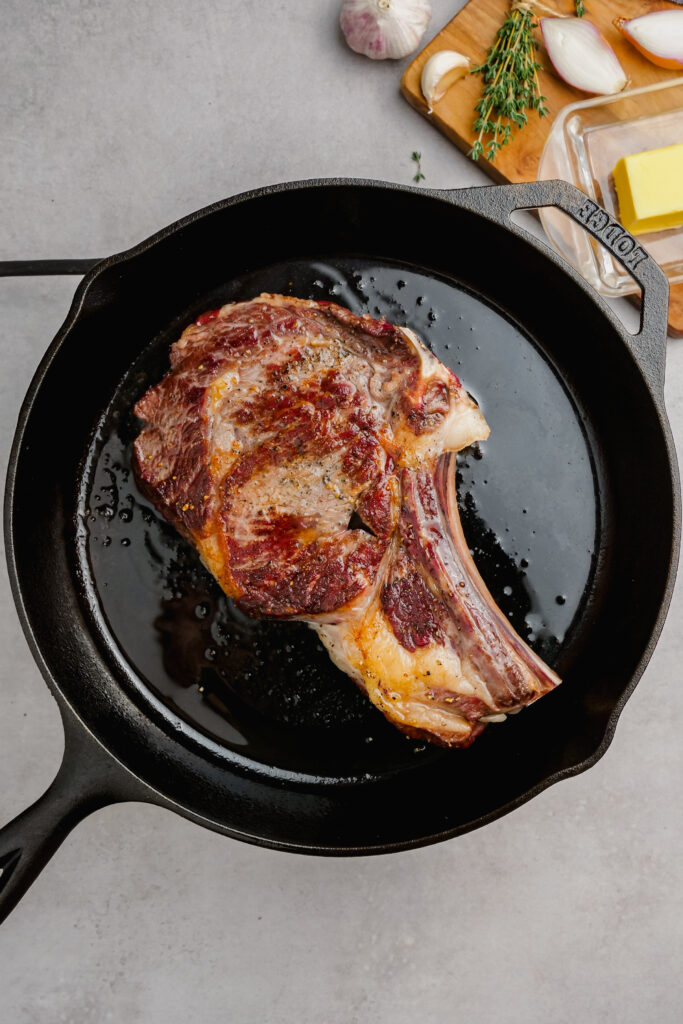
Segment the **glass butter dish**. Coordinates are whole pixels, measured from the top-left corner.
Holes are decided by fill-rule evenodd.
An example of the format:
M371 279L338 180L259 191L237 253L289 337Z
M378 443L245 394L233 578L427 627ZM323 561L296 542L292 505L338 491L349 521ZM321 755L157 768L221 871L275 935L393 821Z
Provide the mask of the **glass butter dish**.
M597 97L568 105L556 117L539 162L538 180L559 178L572 182L619 220L619 210L612 172L621 157L683 142L683 77L676 77L654 85L627 91L614 96ZM606 249L598 244L576 223L555 208L544 208L540 213L542 224L553 245L600 293L610 296L620 296L636 292L639 288ZM683 282L683 226L639 235L638 240L665 272L671 283Z

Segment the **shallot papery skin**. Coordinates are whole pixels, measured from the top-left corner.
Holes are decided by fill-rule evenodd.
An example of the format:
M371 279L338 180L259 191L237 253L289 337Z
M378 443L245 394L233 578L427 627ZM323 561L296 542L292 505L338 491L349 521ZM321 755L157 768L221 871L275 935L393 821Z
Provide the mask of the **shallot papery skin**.
M557 74L572 87L585 92L607 95L617 94L625 88L628 80L614 52L595 25L584 18L542 18L540 24L545 48Z
M620 31L639 52L655 65L672 70L683 69L683 9L655 11L630 20L620 19L615 23Z
M354 51L376 60L402 58L414 51L422 38L431 17L431 3L427 0L344 0L340 14L340 26L348 44Z

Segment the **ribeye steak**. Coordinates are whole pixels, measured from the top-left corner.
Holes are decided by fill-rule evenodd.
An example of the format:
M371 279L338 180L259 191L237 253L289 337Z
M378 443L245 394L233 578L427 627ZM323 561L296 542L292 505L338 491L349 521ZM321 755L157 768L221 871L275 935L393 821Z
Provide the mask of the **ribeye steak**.
M490 434L484 418L455 375L439 362L411 331L329 303L264 294L250 301L230 304L200 316L171 348L171 372L140 399L134 409L145 425L135 443L134 466L140 486L159 511L192 543L225 592L245 611L259 617L304 619L318 632L333 661L362 687L376 706L403 731L447 746L466 745L491 721L497 721L552 689L560 680L519 637L493 601L475 567L460 525L455 488L455 453Z

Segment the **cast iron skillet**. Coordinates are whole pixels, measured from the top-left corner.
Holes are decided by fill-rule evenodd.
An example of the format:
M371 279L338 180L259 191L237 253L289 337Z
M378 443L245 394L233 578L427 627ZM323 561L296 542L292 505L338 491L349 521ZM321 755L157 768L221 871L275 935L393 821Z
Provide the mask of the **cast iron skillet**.
M606 751L622 709L653 651L670 600L679 543L680 509L677 466L662 396L666 340L667 284L661 272L624 231L571 186L554 182L440 192L365 181L331 180L280 185L234 197L187 217L131 250L100 262L84 277L67 318L34 377L20 415L8 472L5 511L9 572L18 612L32 652L61 710L66 736L63 764L46 794L0 832L0 918L8 913L73 826L97 807L123 800L148 800L237 839L285 850L325 854L366 854L399 850L456 836L498 817L557 781L589 768ZM461 457L459 492L466 532L486 581L516 626L564 676L563 686L503 726L493 726L467 751L444 751L401 737L335 669L303 625L254 623L233 610L192 554L137 493L127 462L136 424L129 411L135 399L167 367L168 345L201 311L266 290L330 298L416 327L481 402L492 427L491 441ZM613 250L644 289L641 330L633 337L576 273L509 218L515 209L557 205Z

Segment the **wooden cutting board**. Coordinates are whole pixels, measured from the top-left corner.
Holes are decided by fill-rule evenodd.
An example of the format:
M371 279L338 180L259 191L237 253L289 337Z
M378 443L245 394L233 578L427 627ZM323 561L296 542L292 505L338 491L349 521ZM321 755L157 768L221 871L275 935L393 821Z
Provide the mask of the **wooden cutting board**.
M452 49L467 55L475 66L483 62L510 5L509 0L469 0L465 7L449 22L409 66L402 77L401 88L405 98L467 154L475 137L472 127L475 117L474 107L482 93L482 80L480 75L468 75L453 86L430 115L419 85L423 66L432 53L444 49ZM531 111L528 125L498 154L494 164L481 157L477 163L495 180L501 182L536 181L539 159L555 115L568 104L587 98L587 94L574 90L552 73L544 71L539 73L542 94L547 97L548 117L540 118ZM586 0L587 17L598 26L616 53L634 88L681 76L682 71L667 71L652 64L627 42L614 26L614 20L619 17L632 18L654 10L677 9L677 4L644 0ZM669 314L669 329L672 334L683 337L683 283L671 287ZM544 0L544 4L564 16L574 14L573 0ZM538 61L546 66L549 62L543 51L539 50Z

